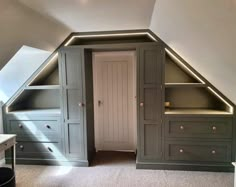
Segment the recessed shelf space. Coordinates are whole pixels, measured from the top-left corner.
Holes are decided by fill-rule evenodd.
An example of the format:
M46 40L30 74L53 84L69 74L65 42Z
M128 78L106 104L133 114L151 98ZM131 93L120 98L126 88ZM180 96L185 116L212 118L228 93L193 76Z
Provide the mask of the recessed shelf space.
M58 65L58 61L56 58L50 62L40 71L29 85L30 86L36 86L59 85L59 74Z
M176 83L202 83L197 79L186 69L185 69L176 63L172 57L168 54L166 52L165 61L165 83L169 83L173 84Z
M168 103L168 107L165 108L165 114L232 114L230 110L230 107L221 100L216 96L208 89L203 87L169 87L165 89L165 102Z
M9 112L34 112L34 113L38 112L42 113L43 112L53 112L57 113L60 109L60 94L59 90L55 90L51 89L53 90L25 90L7 107Z

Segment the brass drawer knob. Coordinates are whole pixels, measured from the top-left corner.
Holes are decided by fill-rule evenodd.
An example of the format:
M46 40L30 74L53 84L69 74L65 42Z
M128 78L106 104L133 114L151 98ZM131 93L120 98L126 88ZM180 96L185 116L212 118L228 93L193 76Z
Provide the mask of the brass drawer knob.
M23 125L21 124L18 125L19 128L23 128Z
M212 150L212 154L216 154L216 151L214 150Z
M179 152L182 153L185 151L182 149L180 149Z
M180 127L180 130L184 130L184 126L182 124Z
M212 128L213 132L214 131L217 129L214 125Z

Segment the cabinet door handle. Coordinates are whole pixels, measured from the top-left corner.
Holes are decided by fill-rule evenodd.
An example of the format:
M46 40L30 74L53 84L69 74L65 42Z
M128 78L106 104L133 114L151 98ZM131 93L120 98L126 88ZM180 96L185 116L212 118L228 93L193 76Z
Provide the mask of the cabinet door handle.
M25 146L21 145L19 146L22 151L24 148L24 147Z
M54 152L53 151L49 146L48 149L50 152Z
M180 127L180 130L184 130L184 126L182 124Z
M19 128L23 128L23 125L21 124L18 125Z
M182 153L185 151L182 149L180 149L179 152Z
M84 103L80 102L78 104L79 107L84 107Z
M213 154L216 154L216 151L214 150L213 149L211 153Z
M51 129L50 125L46 125L45 124L46 128Z
M142 101L140 104L140 107L143 107L144 105L144 103Z
M217 127L216 129L216 126L213 126L212 129L214 131L216 131Z

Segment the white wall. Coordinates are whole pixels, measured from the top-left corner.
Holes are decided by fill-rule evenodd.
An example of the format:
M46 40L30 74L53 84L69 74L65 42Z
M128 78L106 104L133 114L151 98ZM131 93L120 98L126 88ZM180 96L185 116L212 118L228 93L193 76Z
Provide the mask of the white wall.
M60 23L53 20L48 19L28 8L24 6L16 0L0 0L0 36L0 70L8 61L22 46L22 45L26 45L50 51L53 51L71 32L66 26Z
M155 33L181 56L193 67L198 71L216 87L236 104L236 80L235 76L236 70L236 1L234 0L177 0L157 0L154 9L150 29Z
M155 0L18 0L23 4L31 8L41 14L51 19L53 19L64 24L69 28L77 32L86 31L116 30L129 29L134 29L147 28L149 27L152 13L155 2Z

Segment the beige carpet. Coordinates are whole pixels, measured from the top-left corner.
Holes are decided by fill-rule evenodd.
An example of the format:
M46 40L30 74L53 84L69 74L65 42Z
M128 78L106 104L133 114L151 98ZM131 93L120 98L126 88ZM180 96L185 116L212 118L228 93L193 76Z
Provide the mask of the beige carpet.
M135 158L132 153L127 154L117 153L99 153L91 167L86 168L84 167L75 167L51 166L17 165L16 169L17 187L233 187L233 173L200 172L178 171L150 170L139 170L135 169Z

